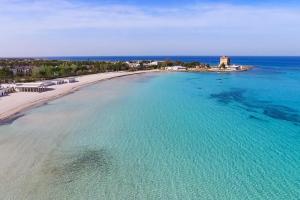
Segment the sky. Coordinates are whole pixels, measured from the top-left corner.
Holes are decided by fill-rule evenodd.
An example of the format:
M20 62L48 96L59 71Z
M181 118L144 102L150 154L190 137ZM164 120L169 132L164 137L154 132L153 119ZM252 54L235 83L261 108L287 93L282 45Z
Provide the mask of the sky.
M168 55L189 55L198 56L219 55L288 56L300 56L300 0L266 0L262 1L256 0L184 0L180 1L168 0L54 0L0 0L0 57L76 56L93 56Z

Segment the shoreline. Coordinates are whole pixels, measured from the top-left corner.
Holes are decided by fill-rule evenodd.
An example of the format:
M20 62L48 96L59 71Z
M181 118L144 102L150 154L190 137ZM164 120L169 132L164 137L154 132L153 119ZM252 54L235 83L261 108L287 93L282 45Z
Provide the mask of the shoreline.
M160 70L143 70L145 71L125 72L127 71L114 72L100 73L96 74L86 75L76 77L78 82L60 85L51 86L54 90L49 91L40 93L32 92L33 93L27 92L22 92L12 93L6 96L0 98L0 125L8 124L17 119L23 116L23 112L43 105L50 101L54 100L72 93L82 88L90 85L95 84L101 81L133 75L155 72L160 72Z
M188 72L203 72L220 73L224 73L239 72L243 72L251 70L255 67L252 66L242 66L242 68L241 69L231 68L224 69L220 69L217 67L215 67L207 69L187 69Z
M241 68L234 67L230 67L223 69L219 69L221 68L214 66L216 67L206 68L193 68L177 69L178 70L171 69L167 69L163 71L176 72L187 72L204 73L233 73L249 71L253 69L255 67L251 66L238 66Z

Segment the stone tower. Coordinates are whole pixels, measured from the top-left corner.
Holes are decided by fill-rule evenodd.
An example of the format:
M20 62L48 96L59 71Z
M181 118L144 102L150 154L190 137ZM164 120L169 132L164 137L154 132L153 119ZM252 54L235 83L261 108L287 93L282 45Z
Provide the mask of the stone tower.
M223 56L221 57L220 58L220 66L224 64L226 67L230 65L231 65L230 58L227 56Z

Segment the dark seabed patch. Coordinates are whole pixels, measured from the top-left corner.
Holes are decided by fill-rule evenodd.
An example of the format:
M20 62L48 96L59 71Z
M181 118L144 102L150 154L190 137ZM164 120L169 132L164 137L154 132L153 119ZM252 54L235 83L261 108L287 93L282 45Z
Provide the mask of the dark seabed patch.
M232 89L232 90L224 92L213 94L210 95L211 98L217 99L218 102L226 104L233 102L240 102L238 103L244 102L244 94L246 91L247 90L239 89Z
M257 110L243 107L244 106L238 106L243 109L244 109L248 112L257 113L259 113Z
M289 107L281 105L273 104L269 101L263 101L248 97L245 97L246 89L232 88L231 90L223 92L212 94L211 93L210 98L216 99L219 102L223 104L237 103L241 105L240 107L249 112L260 113L272 118L275 119L292 122L295 124L299 124L300 122L300 116L299 111Z
M272 106L268 106L265 108L264 109L263 113L268 116L276 119L289 121L297 123L300 123L300 117L297 111L290 108L283 106L276 105Z
M104 177L110 174L111 170L112 162L112 157L106 150L102 149L100 150L85 150L76 154L67 155L62 158L57 159L54 164L49 162L46 166L47 166L45 171L44 169L44 173L52 179L52 183L56 184L58 183L65 184L70 183L77 180L81 178L83 174L87 174L92 175L95 177Z
M261 119L257 117L252 115L249 115L250 120L251 119L259 120Z
M267 122L267 120L264 120L258 117L253 115L249 115L249 119L257 120L258 121Z
M134 81L140 83L146 83L150 81L152 79L158 76L156 75L152 75L148 74L146 75L133 77ZM127 76L126 78L128 78Z
M187 81L198 80L202 80L198 77L193 77L191 78L187 78L184 80L183 81L183 82Z

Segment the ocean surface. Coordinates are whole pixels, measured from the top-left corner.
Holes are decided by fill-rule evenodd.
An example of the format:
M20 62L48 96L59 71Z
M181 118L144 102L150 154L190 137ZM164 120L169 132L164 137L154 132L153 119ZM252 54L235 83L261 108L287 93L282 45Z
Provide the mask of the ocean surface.
M7 176L17 174L16 178L7 180L1 184L0 199L104 199L121 200L130 199L227 200L300 200L300 57L232 57L232 63L254 65L254 70L238 73L182 73L178 72L154 73L124 77L102 82L82 89L72 94L50 102L46 105L26 111L23 116L7 124L0 126L0 146L11 142L12 157L24 154L7 172ZM185 61L197 61L214 64L218 62L218 57L145 57L152 60L160 60L169 59ZM74 57L60 59L101 60L121 60L120 57ZM121 57L127 60L146 59L139 57ZM33 164L28 159L34 160Z

